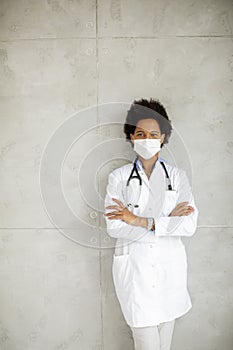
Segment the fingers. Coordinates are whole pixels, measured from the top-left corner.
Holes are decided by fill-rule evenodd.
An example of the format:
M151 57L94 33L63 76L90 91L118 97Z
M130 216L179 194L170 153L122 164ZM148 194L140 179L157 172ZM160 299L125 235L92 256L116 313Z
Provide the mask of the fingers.
M114 219L123 219L125 214L125 208L127 212L128 210L126 206L119 200L115 198L112 198L112 200L116 202L118 205L119 206L113 205L107 206L106 209L115 209L118 211L108 212L110 213L105 213L104 216L107 216L109 220Z
M185 210L184 215L188 215L192 213L194 210L194 208L193 207L189 207Z
M118 210L114 212L105 213L104 216L107 216L110 220L110 216L114 216L115 217L117 215L121 215L122 213L122 211L125 207L121 201L115 198L112 198L112 200L116 202L118 205L119 206L114 205L110 205L104 208L109 209L114 209Z
M103 214L109 218L107 219L122 219L123 215L122 216L122 212L110 212L112 213Z
M104 216L107 216L109 218L111 216L123 216L125 211L125 207L113 206L108 206L105 208L110 208L115 209L118 211L108 212L110 213L105 213Z
M188 203L186 200L185 202L181 202L177 204L177 207L182 207L188 204Z
M109 208L109 209L113 209L122 210L122 207L111 205L109 206L107 206L106 209Z
M195 209L191 206L187 205L188 202L182 202L178 204L177 204L175 208L173 210L169 215L172 216L186 216L191 214L194 210Z
M120 215L123 213L120 211L114 211L112 212L106 213L103 215L107 216L116 215Z
M112 198L112 200L116 202L117 203L119 203L117 204L123 208L125 207L123 203L119 200L115 198Z
M186 204L190 203L188 202L181 202L180 204L179 202L176 206L176 208L183 209L195 209L191 206Z
M182 212L181 216L182 215L187 215L191 214L194 210L194 208L190 206L188 206L188 207L183 209Z

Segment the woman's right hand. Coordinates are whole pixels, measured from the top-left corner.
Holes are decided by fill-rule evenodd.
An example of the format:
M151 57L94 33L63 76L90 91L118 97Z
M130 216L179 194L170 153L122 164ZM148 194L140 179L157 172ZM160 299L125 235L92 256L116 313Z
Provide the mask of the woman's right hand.
M187 216L191 214L194 210L194 208L193 207L188 205L188 202L182 202L178 204L177 204L175 208L173 209L169 215L170 216Z

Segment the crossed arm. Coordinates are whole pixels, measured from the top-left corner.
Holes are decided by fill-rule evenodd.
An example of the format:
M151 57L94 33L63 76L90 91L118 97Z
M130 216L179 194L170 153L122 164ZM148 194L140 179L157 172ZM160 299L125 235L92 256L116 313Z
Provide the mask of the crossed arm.
M117 203L117 205L111 205L106 207L106 209L115 209L115 211L109 213L103 214L110 220L122 220L128 224L135 226L139 226L147 228L148 226L148 218L146 217L141 217L134 214L125 207L123 203L119 200L115 198L111 199ZM188 202L182 202L178 204L175 207L169 215L170 217L173 216L185 216L189 215L194 211L194 207L188 205ZM155 223L154 221L152 228L153 231L155 228Z
M180 175L178 192L179 192L178 203L168 216L161 216L158 218L154 218L154 227L151 228L155 230L153 231L147 229L148 223L148 218L137 216L130 211L125 207L119 190L117 190L118 178L113 172L109 174L106 197L105 198L105 209L113 209L115 210L104 214L106 218L107 226L107 231L109 235L116 238L139 239L143 241L153 241L153 237L158 236L191 236L196 232L198 214L198 210L194 202L194 200L186 173L183 170Z

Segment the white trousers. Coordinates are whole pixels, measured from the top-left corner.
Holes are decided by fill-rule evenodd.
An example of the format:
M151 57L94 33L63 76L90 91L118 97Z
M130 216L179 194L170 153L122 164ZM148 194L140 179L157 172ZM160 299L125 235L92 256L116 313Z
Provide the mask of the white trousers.
M129 327L131 328L134 341L134 346L135 350L170 350L175 322L175 318L174 320L162 323L156 326L142 327Z

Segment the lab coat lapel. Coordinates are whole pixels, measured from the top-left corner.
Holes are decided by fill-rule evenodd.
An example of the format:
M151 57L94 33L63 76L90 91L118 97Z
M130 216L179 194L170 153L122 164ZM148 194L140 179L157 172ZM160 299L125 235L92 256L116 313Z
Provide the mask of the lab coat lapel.
M148 206L149 204L149 209L148 213L151 213L154 218L158 217L162 214L163 206L165 195L165 185L166 187L165 180L164 171L161 164L159 160L158 160L154 169L150 177L149 184L150 182L150 192L149 201Z
M141 194L139 198L138 205L139 203L139 208L135 208L136 210L133 212L137 215L145 213L146 215L151 214L152 216L156 216L161 213L164 200L165 179L164 175L164 171L160 162L158 158L149 179L148 178L141 166L140 165L139 173L142 179L142 189Z

